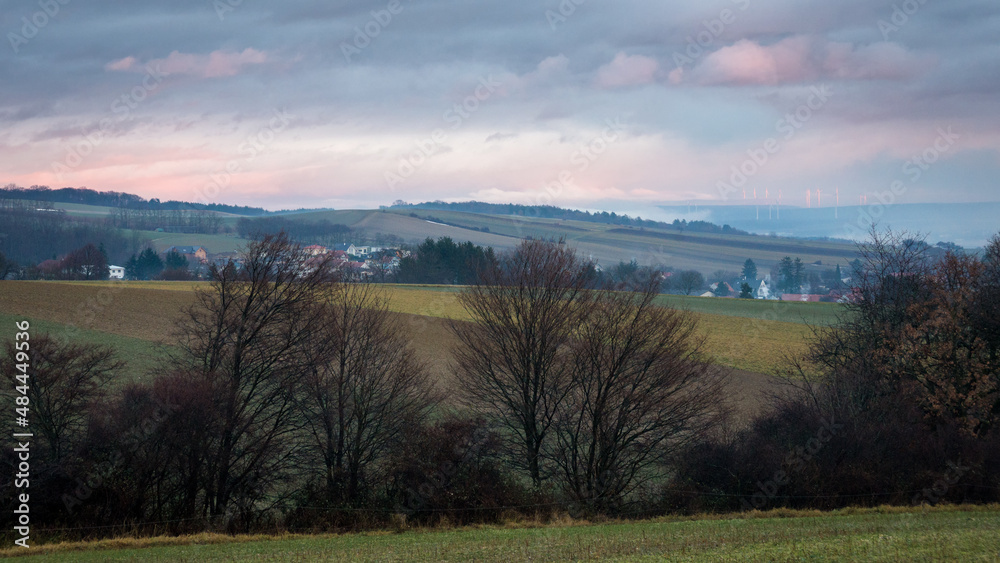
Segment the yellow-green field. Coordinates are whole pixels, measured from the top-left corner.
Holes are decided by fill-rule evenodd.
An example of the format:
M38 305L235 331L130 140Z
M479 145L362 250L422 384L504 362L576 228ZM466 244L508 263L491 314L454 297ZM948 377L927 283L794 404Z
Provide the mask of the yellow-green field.
M0 287L0 314L14 315L164 344L171 344L171 330L183 307L193 303L195 289L205 282L4 282ZM838 305L821 303L786 303L745 300L662 296L661 303L690 311L698 318L701 333L705 338L706 352L714 363L742 370L768 374L777 372L783 357L804 353L811 330L806 321L818 325L828 325L834 321L839 310ZM389 286L384 287L391 298L390 307L393 311L433 319L470 320L458 300L459 288L435 286Z
M716 364L759 373L774 373L784 357L799 355L805 352L812 329L802 321L807 319L819 325L831 325L839 309L836 304L816 303L789 303L707 298L688 298L673 296L664 296L659 299L663 304L690 311L697 317L701 334L705 337L706 351ZM470 319L459 303L457 292L446 288L428 287L387 286L391 298L390 307L395 311L433 317L466 320Z
M195 536L105 540L91 543L56 544L27 549L15 548L0 552L0 556L36 554L35 561L373 561L666 561L997 561L1000 557L1000 505L959 507L848 509L827 513L785 510L718 517L668 518L646 521L593 524L569 521L546 526L517 523L461 529L303 536L299 535L236 537L204 534Z

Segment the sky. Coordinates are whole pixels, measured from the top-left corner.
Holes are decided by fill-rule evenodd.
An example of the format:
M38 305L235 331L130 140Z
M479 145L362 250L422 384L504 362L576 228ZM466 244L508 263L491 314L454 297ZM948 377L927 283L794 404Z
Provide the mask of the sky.
M165 3L65 0L0 0L0 184L67 186L128 192L151 198L252 205L275 209L306 207L367 208L402 201L469 200L615 210L650 216L655 205L684 202L737 204L756 200L792 205L855 204L881 197L911 203L1000 201L1000 4L994 0L849 0L817 2L782 0L544 0L539 2L431 0L337 1L174 0Z

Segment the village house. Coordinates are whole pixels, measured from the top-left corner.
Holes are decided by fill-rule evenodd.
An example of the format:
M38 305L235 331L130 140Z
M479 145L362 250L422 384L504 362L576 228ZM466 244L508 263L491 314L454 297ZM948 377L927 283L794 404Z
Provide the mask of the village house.
M758 280L752 287L752 292L755 299L771 299L772 295L769 289L765 280Z
M121 266L113 265L109 265L109 279L116 279L120 280L125 278L125 268Z
M174 251L185 256L190 262L195 261L203 264L208 262L208 252L206 248L202 246L171 246L164 251L164 254Z

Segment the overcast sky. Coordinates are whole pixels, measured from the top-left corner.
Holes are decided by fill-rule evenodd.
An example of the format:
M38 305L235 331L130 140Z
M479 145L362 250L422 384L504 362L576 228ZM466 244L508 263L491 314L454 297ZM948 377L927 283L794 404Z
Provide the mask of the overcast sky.
M475 200L634 210L676 201L732 202L781 198L783 204L830 203L838 192L842 205L896 189L896 202L1000 201L1000 3L995 0L851 0L811 2L784 0L645 1L573 0L532 2L447 0L335 1L178 0L143 3L71 0L0 0L0 183L126 191L150 197L258 205L266 207L369 207L401 200Z

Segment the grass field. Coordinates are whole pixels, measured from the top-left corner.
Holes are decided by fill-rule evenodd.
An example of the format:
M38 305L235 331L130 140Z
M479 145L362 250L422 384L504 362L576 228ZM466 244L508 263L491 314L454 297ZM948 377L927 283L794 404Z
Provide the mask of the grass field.
M794 356L805 352L808 340L812 334L809 324L827 326L834 323L841 309L837 304L817 303L797 303L688 297L663 295L658 301L663 304L690 311L697 317L701 334L706 338L706 350L714 363L738 369L760 373L775 373L778 363L786 356ZM386 286L391 297L390 308L395 311L431 317L465 320L470 320L458 300L457 288L431 288L407 286Z
M122 341L133 365L145 367L158 361L161 356L143 348L139 340L169 345L171 330L183 307L192 303L198 282L130 282L111 284L107 282L5 282L0 289L0 313L23 316L38 321L83 327L92 332L116 335L129 339ZM783 356L804 353L812 329L805 323L824 326L834 322L840 309L838 305L821 303L794 303L687 297L665 295L659 298L661 303L690 311L697 316L701 333L706 339L706 352L715 364L765 374L775 373ZM409 318L414 336L426 325L420 318L470 320L457 299L460 288L441 286L403 286L387 285L391 311L415 316ZM424 342L430 358L437 357L450 342Z
M79 328L74 326L21 315L12 315L0 311L0 342L5 341L14 331L14 323L26 320L30 322L30 333L37 334L46 333L57 339L66 338L70 342L84 346L109 346L115 349L118 357L127 364L125 371L128 382L141 382L150 371L160 366L171 348L148 340L83 328Z
M212 235L202 234L169 233L150 231L138 231L143 239L149 239L158 252L162 252L171 246L204 246L209 253L234 252L246 245L247 241L234 235L224 235L218 234Z
M447 530L274 537L236 537L209 535L169 538L107 540L99 542L33 547L34 561L374 561L566 561L595 560L620 561L920 561L997 561L1000 557L1000 506L965 507L849 509L829 513L782 511L749 514L738 517L717 517L594 524L568 522L557 525L530 527L522 525L481 527ZM24 554L23 548L5 550L0 555Z

